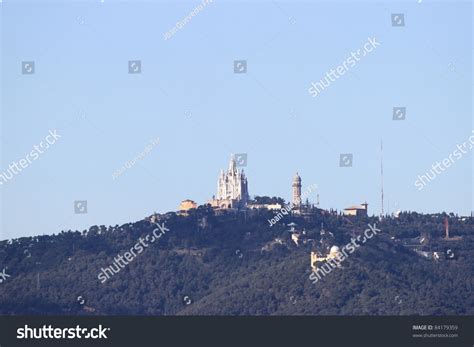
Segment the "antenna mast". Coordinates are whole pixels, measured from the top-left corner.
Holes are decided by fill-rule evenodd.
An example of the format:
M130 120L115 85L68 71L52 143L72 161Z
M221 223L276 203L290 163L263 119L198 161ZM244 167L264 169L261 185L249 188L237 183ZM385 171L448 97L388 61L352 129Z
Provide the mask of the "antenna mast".
M383 140L381 140L381 148L380 146L381 152L381 218L383 218L384 214L384 190L383 171Z

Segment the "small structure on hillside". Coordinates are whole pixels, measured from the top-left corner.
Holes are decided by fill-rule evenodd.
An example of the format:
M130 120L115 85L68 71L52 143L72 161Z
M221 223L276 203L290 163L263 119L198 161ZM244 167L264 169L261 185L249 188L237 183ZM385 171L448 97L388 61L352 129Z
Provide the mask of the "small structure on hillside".
M367 216L368 214L368 205L366 201L365 203L364 203L360 205L355 205L344 209L344 213L343 211L344 216Z
M248 203L247 206L248 209L257 210L265 209L268 210L279 210L283 208L283 207L284 206L279 203L266 204L262 204Z
M197 203L192 200L186 199L187 200L182 201L179 206L178 209L179 214L186 215L187 215L189 210L191 209L195 209L198 207Z
M310 266L311 264L311 271L316 272L318 267L317 264L319 262L324 262L332 260L337 258L340 257L340 249L337 245L333 245L330 250L329 254L328 255L319 257L317 251L312 251L310 257L311 261ZM340 267L340 263L337 263L339 267Z

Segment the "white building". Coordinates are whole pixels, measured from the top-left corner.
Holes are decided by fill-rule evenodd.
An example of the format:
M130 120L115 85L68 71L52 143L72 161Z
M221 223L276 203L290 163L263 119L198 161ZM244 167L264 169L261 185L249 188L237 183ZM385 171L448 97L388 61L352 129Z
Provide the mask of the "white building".
M213 207L226 208L240 208L245 207L249 199L248 188L248 183L243 170L238 171L234 155L232 154L227 172L221 171L218 179L217 190L217 196L212 199L210 203Z

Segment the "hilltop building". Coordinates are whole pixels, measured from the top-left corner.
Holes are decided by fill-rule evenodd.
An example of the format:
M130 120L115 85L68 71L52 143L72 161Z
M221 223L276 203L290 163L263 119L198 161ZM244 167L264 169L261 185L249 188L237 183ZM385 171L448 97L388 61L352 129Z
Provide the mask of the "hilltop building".
M367 216L368 214L368 205L366 201L365 203L364 203L360 205L355 205L344 209L344 213L343 211L344 216Z
M308 188L302 195L302 180L297 171L293 179L292 186L292 198L291 209L293 214L298 215L306 215L308 216L313 214L319 209L308 201L308 197L310 193L314 191L318 186L314 184L308 187ZM303 202L303 198L306 198L305 202Z
M293 185L292 183L293 191L293 205L298 208L299 207L301 207L301 192L302 182L301 178L298 174L298 172L296 172L296 174L293 180Z
M179 211L186 211L191 209L196 208L198 207L197 203L192 200L187 199L187 200L182 201L178 208Z
M226 213L222 210L232 210L235 212L243 209L256 211L261 209L274 210L278 210L287 209L287 211L298 215L311 215L319 209L309 202L307 196L318 186L314 185L310 186L306 192L302 194L302 180L297 171L292 182L292 203L287 207L277 199L270 200L266 199L263 203L258 201L250 201L248 190L248 182L243 170L238 171L235 156L231 155L229 166L227 171L222 170L218 178L217 187L217 194L208 202L210 206L216 209L216 213ZM183 207L187 206L191 201L182 201ZM303 198L307 199L303 203Z
M243 170L238 171L234 155L231 156L227 172L221 171L218 179L217 194L213 199L209 201L212 207L227 209L236 209L245 208L249 199L248 188L248 182Z
M179 206L178 209L179 214L183 215L187 215L189 210L191 209L195 209L198 207L197 203L192 200L187 199L187 200L182 201Z

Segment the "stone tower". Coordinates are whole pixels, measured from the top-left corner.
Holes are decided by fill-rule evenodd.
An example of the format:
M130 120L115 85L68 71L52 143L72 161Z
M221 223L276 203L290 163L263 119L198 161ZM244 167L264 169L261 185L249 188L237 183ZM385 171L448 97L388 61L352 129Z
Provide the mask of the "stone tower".
M292 186L293 188L293 203L295 207L300 207L301 205L301 188L302 186L301 181L301 177L300 177L297 172L294 178Z

